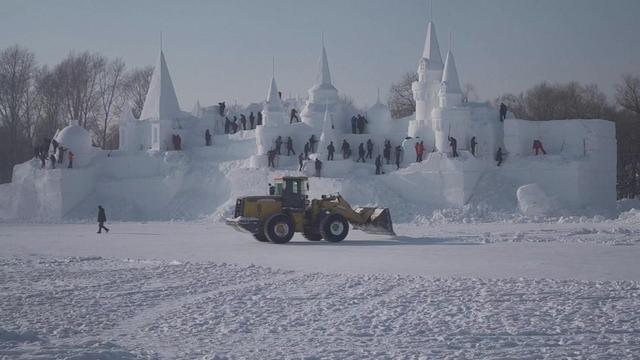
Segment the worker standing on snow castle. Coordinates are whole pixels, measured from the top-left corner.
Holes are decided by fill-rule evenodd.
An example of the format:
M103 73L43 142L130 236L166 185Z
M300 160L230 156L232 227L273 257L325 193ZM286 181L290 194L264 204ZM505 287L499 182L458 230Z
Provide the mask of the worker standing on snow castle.
M473 136L470 141L470 144L471 154L475 157L476 146L477 144L476 138L477 137Z
M375 168L376 166L375 174L377 175L379 175L383 172L381 171L382 165L382 158L380 154L378 154L375 161Z
M368 139L366 145L367 150L367 154L366 157L370 159L373 159L372 155L373 151L374 145L371 139Z
M297 114L297 110L294 108L292 108L290 112L290 123L291 125L294 121L295 118L296 120L296 122L300 122L300 119Z
M104 226L104 224L107 220L106 215L104 208L100 205L98 207L98 223L99 225L98 232L96 233L100 234L102 229L104 229L108 234L109 230L109 229Z
M288 136L286 145L287 147L287 156L289 156L291 152L293 155L297 155L296 154L293 148L293 144L291 136Z
M316 144L318 141L316 140L314 135L312 134L309 139L310 148L310 152L313 153L314 153L317 151Z
M352 134L356 134L357 132L357 118L355 114L353 117L352 115L351 122Z
M50 162L51 160L51 168L54 169L55 169L56 162L56 158L54 154L50 154L49 157Z
M350 144L344 138L341 148L343 155L343 159L346 159L350 157L351 150L350 149Z
M299 167L299 171L301 172L303 171L303 167L305 158L304 159L304 154L301 152L298 157Z
M73 168L73 162L75 155L71 150L69 150L68 159L68 167L69 169Z
M334 160L335 147L332 141L330 141L330 143L327 147L328 156L327 157L327 161Z
M544 149L543 145L541 141L537 139L536 138L533 142L533 150L535 151L535 155L539 155L538 154L540 150L543 154L544 155L546 155L546 151Z
M282 140L281 136L278 136L275 141L275 152L279 155L281 154L281 150Z
M423 160L424 146L422 141L420 142L416 142L415 146L416 156L416 162L420 162Z
M211 134L209 129L206 129L205 134L205 142L206 146L211 146Z
M457 152L457 140L453 137L449 136L448 138L450 147L451 147L452 151L452 157L454 157L454 158L459 156Z
M240 121L242 125L243 130L247 130L246 126L247 120L244 114L241 114L240 117Z
M390 163L391 155L391 144L390 140L385 140L385 143L383 151L383 155L386 161L387 165L391 164Z
M500 104L500 110L499 108L500 114L500 121L502 122L506 119L507 111L508 110L506 105L503 103Z
M268 167L275 168L275 161L276 151L272 148L267 152L268 162Z
M306 142L304 146L304 159L308 160L309 159L308 155L310 151L310 147L309 142Z
M254 129L255 127L255 117L253 112L250 112L249 120L250 124L250 129Z
M395 160L397 167L398 170L400 167L402 152L402 147L401 145L397 145L395 149Z
M317 158L316 157L315 163L315 167L316 175L317 177L321 177L322 162Z
M255 124L259 125L262 125L262 114L263 113L259 112L257 114L257 123Z
M229 134L231 125L231 122L229 118L225 116L224 128L224 132L225 134Z
M366 152L364 147L364 143L360 143L358 150L358 157L357 162L359 162L361 158L362 160L362 162L365 163L365 156Z

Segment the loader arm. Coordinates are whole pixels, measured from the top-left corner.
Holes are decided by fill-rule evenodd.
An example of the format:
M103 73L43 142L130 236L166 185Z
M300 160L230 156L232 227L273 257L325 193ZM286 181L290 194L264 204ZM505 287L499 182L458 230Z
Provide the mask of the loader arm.
M339 214L346 218L354 228L361 230L368 233L387 235L395 235L390 215L389 208L361 207L354 209L351 206L340 194L324 197L321 206L322 208L331 212Z

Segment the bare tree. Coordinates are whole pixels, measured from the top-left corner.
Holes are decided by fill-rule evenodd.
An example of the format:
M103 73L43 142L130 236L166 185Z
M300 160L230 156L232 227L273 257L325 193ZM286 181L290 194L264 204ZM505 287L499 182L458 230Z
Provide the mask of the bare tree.
M31 142L31 122L29 110L31 101L33 81L36 66L34 54L28 50L15 45L0 52L0 155L2 174L3 181L10 176L13 166L23 159L25 151L29 153Z
M49 69L47 66L43 66L37 73L35 85L36 87L36 94L38 106L38 115L39 121L36 126L36 133L41 135L51 137L60 126L62 110L62 84L58 73Z
M476 87L471 83L466 83L464 84L462 92L463 92L463 97L468 100L478 101L479 100L479 96L477 92Z
M127 101L131 101L132 110L133 114L136 118L140 117L151 80L154 68L152 65L140 68L136 68L130 71L125 82Z
M62 92L66 111L70 119L79 121L81 126L86 128L98 118L99 106L99 88L98 84L100 75L105 69L106 60L103 55L85 52L78 54L71 53L55 68L62 80Z
M388 100L388 105L393 119L403 118L410 115L415 112L415 102L412 91L412 83L418 80L418 75L414 72L408 72L403 75L401 80L391 85Z
M635 113L635 114L640 115L640 76L635 76L627 74L623 76L623 83L616 87L616 99L617 103L625 109Z
M123 88L124 76L126 67L124 62L119 57L107 64L104 70L99 75L98 90L103 119L103 124L101 138L101 146L105 148L107 141L107 134L109 122L114 112L119 113L120 106L123 98Z

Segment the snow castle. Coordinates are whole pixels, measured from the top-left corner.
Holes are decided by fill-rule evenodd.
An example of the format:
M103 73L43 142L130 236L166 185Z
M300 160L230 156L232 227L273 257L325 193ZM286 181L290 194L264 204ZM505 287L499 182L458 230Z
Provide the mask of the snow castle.
M57 141L75 153L74 168L41 169L36 159L15 166L11 184L0 184L0 219L53 220L92 216L98 203L105 204L113 218L150 220L191 219L207 216L220 217L232 208L237 195L262 194L275 174L267 168L267 153L280 135L283 144L275 166L278 173L298 173L297 156L286 156L286 141L289 136L298 155L312 134L318 142L316 151L309 158L323 160L322 179L314 179L314 188L327 192L340 191L355 204L368 205L378 202L392 208L392 213L410 215L405 208L411 204L414 216L433 209L464 206L471 203L535 214L575 214L591 208L600 214L614 208L616 199L616 138L614 123L602 120L527 121L516 119L510 113L502 122L498 110L486 103L470 102L464 97L453 52L448 50L443 62L434 23L428 22L424 47L417 66L418 80L411 85L416 105L414 115L401 119L392 119L389 109L379 98L365 113L368 122L363 133L353 134L351 124L352 114L341 101L331 75L326 47L322 44L316 80L303 104L299 99L281 99L275 76L271 79L264 102L247 106L245 114L261 111L263 122L254 129L224 135L224 119L217 105L202 108L198 100L190 113L181 110L163 51L159 53L140 119L135 119L128 107L123 110L119 122L119 150L107 151L92 147L89 132L74 124L56 134ZM383 152L383 145L386 140L403 149L399 165L384 163L383 176L375 176L374 158ZM358 147L369 140L374 144L373 156L364 163L356 163ZM542 140L547 153L536 157L531 150L533 140ZM426 152L423 162L415 162L415 144L423 142ZM459 157L451 157L449 137L457 138ZM349 142L353 156L344 159L340 150L343 141ZM301 109L299 122L289 122L290 108ZM499 147L505 155L505 162L498 167L494 159ZM326 148L332 141L336 150L333 161L328 161ZM204 134L207 129L214 135L213 146L205 146ZM176 151L172 138L180 134L184 151ZM529 202L544 196L544 211ZM308 163L302 172L312 177L316 171ZM471 153L471 138L477 139L475 154Z

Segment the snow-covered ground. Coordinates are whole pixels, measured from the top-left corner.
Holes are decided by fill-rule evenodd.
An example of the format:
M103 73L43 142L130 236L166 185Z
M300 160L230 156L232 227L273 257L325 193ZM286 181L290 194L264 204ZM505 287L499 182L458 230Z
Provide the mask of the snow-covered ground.
M97 235L94 224L0 224L0 358L72 358L76 359L177 358L543 358L579 357L619 359L640 357L640 245L640 217L632 210L615 220L529 223L445 224L428 226L397 225L398 238L371 236L354 230L343 243L309 242L296 235L286 246L260 243L217 222L177 222L113 223L109 234Z

